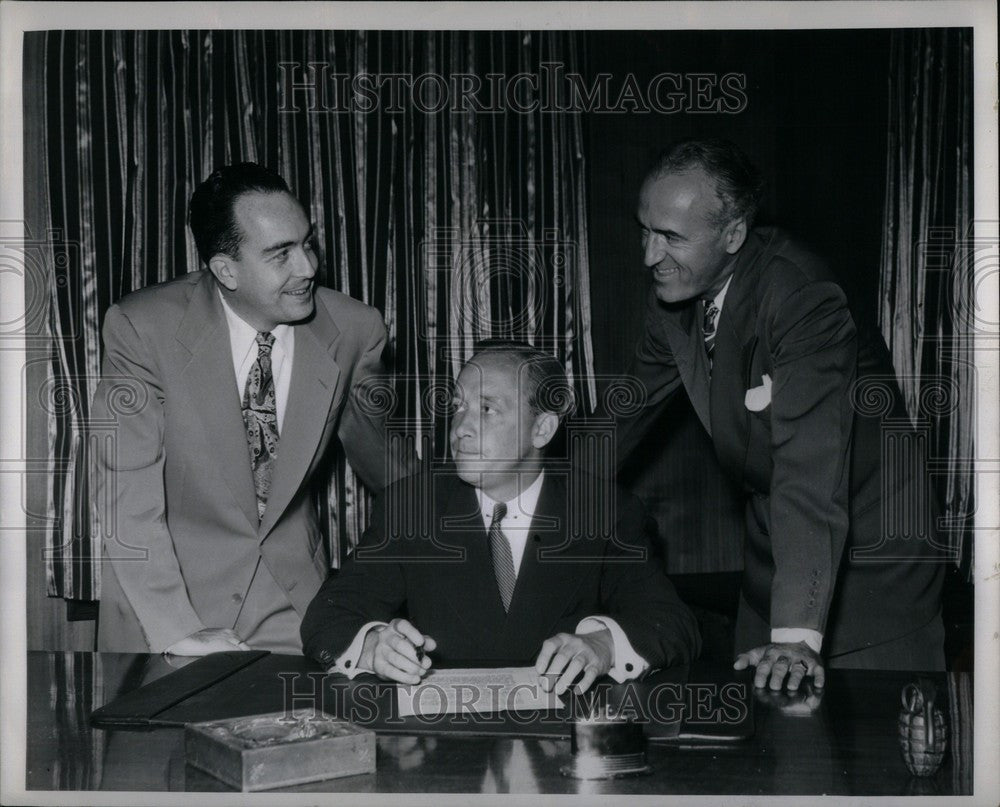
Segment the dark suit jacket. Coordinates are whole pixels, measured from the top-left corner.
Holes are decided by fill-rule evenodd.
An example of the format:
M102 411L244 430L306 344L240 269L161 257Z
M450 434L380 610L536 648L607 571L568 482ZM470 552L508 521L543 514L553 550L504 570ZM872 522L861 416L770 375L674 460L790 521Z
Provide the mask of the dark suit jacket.
M810 628L824 633L824 651L832 655L898 637L929 622L938 613L943 569L941 549L935 545L930 491L921 461L894 464L891 477L883 466L883 436L891 431L913 447L912 435L884 340L872 330L859 334L843 293L824 264L774 228L753 229L741 250L718 324L711 374L703 342L700 301L669 307L650 297L644 338L638 348L632 372L648 390L646 405L618 420L618 457L625 458L672 396L684 388L709 434L722 467L746 490L748 534L743 589L747 602L773 627ZM747 390L761 386L765 374L772 378L771 402L763 411L750 411L746 405ZM923 535L884 541L885 534L922 520Z
M450 473L420 474L394 484L378 497L369 528L354 555L339 572L332 573L309 608L301 626L304 652L328 667L345 650L365 622L403 615L438 643L434 656L438 661L481 661L532 664L544 640L559 632L573 632L580 619L603 614L616 619L637 652L655 667L687 662L697 653L700 643L696 622L652 557L647 532L649 522L636 499L622 492L613 515L613 540L571 537L576 523L565 479L549 470L542 486L508 614L503 610L493 570L486 531L473 488Z
M352 392L361 380L380 372L385 329L378 311L335 291L317 288L315 316L296 326L294 362L271 492L263 519L258 522L254 487L226 320L212 276L198 271L131 294L109 309L104 322L105 364L92 409L92 423L105 434L97 457L98 509L104 535L99 640L102 650L157 652L202 627L233 627L259 556L296 610L302 615L326 575L329 565L309 484L335 435L342 442L353 468L376 490L388 482L382 419L362 410Z

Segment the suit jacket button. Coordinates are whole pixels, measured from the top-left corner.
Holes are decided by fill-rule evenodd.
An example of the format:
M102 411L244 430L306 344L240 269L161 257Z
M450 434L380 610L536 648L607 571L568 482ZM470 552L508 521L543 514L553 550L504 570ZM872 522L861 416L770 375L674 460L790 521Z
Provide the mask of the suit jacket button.
M626 672L630 672L629 673L633 671L633 664L629 662L624 665L625 667Z
M344 667L349 669L352 665L352 661L347 659L344 663Z
M232 600L235 602L241 602L242 598L241 594L235 592L232 596Z

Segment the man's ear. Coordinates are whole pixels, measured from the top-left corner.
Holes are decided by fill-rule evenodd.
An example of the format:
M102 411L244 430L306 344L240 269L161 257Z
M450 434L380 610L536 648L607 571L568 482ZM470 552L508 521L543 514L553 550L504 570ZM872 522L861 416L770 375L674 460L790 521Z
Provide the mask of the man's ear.
M732 255L739 251L746 239L748 229L746 219L741 218L727 225L725 236L726 246L726 250L728 254Z
M532 445L537 449L542 449L551 441L559 427L559 418L556 414L549 412L540 412L535 417L531 433Z
M220 253L213 257L209 262L209 269L219 283L225 288L230 291L235 291L238 287L238 275L230 259L226 256Z

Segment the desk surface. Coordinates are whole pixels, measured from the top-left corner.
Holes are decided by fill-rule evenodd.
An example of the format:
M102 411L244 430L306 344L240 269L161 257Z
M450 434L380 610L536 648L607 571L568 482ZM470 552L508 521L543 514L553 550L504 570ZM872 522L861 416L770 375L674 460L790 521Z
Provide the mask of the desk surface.
M957 795L971 793L972 762L963 752L956 761L949 752L938 775L925 780L909 776L896 740L901 690L916 675L896 672L835 670L828 673L826 689L806 702L759 691L755 698L756 730L752 739L726 748L684 748L650 743L646 754L654 772L642 777L599 782L579 781L562 777L558 768L570 758L569 739L411 735L379 735L377 773L326 781L289 789L295 792L315 791L381 793L430 792L489 793L672 794L728 794ZM161 657L121 654L34 652L28 654L28 720L26 788L32 790L226 791L228 786L185 764L183 729L163 728L150 731L102 730L91 728L87 719L95 708L172 670ZM938 677L941 706L948 708L948 688L943 675Z

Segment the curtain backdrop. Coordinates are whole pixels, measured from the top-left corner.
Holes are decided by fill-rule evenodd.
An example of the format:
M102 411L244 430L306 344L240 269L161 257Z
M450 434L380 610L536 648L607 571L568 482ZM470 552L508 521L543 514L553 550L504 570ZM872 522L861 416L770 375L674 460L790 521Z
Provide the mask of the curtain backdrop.
M199 268L185 217L195 186L220 164L243 160L261 161L281 172L313 220L323 260L318 281L377 307L386 318L392 355L394 416L425 441L447 431L446 413L436 412L443 381L453 378L476 338L507 336L529 340L562 359L585 409L595 405L591 343L582 116L540 108L541 83L521 80L513 89L490 83L489 75L541 74L543 63L580 71L579 36L570 32L329 32L112 31L27 33L25 76L42 76L42 124L27 134L41 154L40 184L26 188L26 209L40 208L31 232L59 231L60 238L44 246L51 344L37 406L28 406L29 428L46 428L49 466L44 515L48 594L82 601L99 597L99 539L92 528L84 444L88 407L100 375L100 325L108 306L128 292ZM330 524L331 558L358 538L367 517L367 494L342 462L321 500ZM402 102L392 103L390 82L374 103L365 87L343 94L344 82L362 74L422 77ZM473 113L441 102L441 94L481 82Z
M929 431L935 486L945 509L946 536L968 565L972 560L971 517L974 511L973 459L976 406L972 344L975 325L971 215L972 208L971 143L972 33L969 29L896 30L892 34L890 78L890 110L885 205L885 230L880 277L880 321L911 417Z

